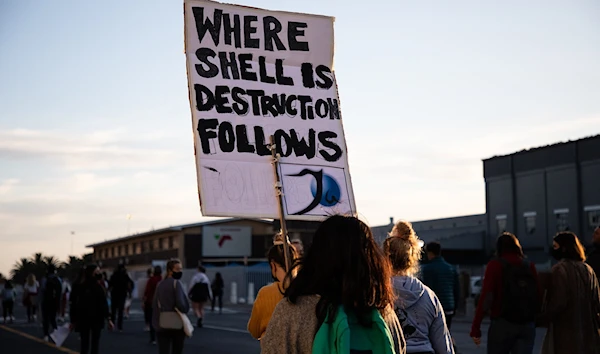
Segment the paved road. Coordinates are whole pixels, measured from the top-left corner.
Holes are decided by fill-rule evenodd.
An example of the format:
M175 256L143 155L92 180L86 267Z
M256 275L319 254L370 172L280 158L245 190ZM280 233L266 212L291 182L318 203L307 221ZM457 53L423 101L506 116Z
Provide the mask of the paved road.
M260 346L245 330L250 311L249 306L240 306L233 308L225 309L224 314L218 314L207 312L204 328L195 330L194 336L186 341L184 353L239 353L256 354L260 353ZM73 354L79 352L79 340L76 333L72 334L67 340L63 348L58 349L41 340L42 332L39 324L27 324L24 318L25 314L23 309L20 305L16 310L17 318L14 324L1 324L0 318L0 341L3 353L26 353L55 354L66 353ZM124 329L123 333L103 331L101 340L100 353L108 354L143 353L157 353L157 348L149 343L148 333L143 332L144 322L142 313L139 309L139 305L133 305L130 318L124 323ZM478 348L473 344L468 336L471 325L464 319L456 318L452 328L453 335L462 354L485 354L485 335L483 345ZM539 353L544 331L539 329L534 353ZM487 332L487 325L483 324L482 331Z

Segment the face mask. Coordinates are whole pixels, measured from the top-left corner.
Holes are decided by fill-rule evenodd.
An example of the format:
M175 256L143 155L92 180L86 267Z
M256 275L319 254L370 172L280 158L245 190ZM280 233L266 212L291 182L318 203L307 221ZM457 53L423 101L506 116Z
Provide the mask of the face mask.
M551 256L557 260L561 260L563 258L563 254L561 250L560 249L556 249L552 248L550 252Z
M173 272L172 275L173 278L177 280L181 279L183 274L182 272Z
M102 274L95 274L95 279L98 280L102 280L103 278Z

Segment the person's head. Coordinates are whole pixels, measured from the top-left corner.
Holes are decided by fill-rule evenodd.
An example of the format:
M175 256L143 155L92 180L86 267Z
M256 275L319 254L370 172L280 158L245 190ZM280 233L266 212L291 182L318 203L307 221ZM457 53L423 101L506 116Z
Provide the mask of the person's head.
M162 272L162 268L158 265L154 267L153 271L153 275L156 276L161 276Z
M223 279L221 273L219 272L217 272L215 276L215 279L220 280L222 280Z
M102 279L102 275L97 265L95 264L89 264L85 267L84 272L84 277L83 281L86 282L96 282Z
M552 255L557 260L565 259L577 261L586 261L585 250L577 236L572 232L565 232L567 231L557 233L553 240L553 244Z
M297 253L299 257L302 257L304 253L304 249L303 245L302 240L298 239L295 239L291 241L291 244L294 246Z
M433 241L435 242L430 242L426 245L426 249L428 260L431 260L440 256L441 256L441 244L438 242Z
M199 267L198 265L198 272L203 273L207 272L206 271L206 268L204 266L200 265Z
M593 234L593 243L597 245L600 245L600 225L596 227Z
M52 275L56 273L56 269L55 265L51 264L48 264L47 267L47 273L50 275Z
M521 257L525 257L520 243L515 235L509 232L503 232L498 238L496 244L496 254L500 257L507 254L515 254Z
M286 269L284 247L283 242L279 241L275 241L278 242L270 248L267 253L267 259L269 263L271 270L271 274L274 280L283 283L287 273ZM298 255L294 246L288 243L288 255L290 260L290 264L293 266L298 258Z
M27 285L32 286L35 284L36 280L36 278L34 274L29 274L27 277L26 281Z
M175 279L181 279L182 275L182 265L179 259L172 259L167 262L166 270L167 274L166 275L167 277L171 277Z
M148 268L147 271L147 277L151 277L153 274L153 268Z
M292 303L296 303L299 296L308 295L320 295L320 299L316 309L316 313L319 323L323 322L328 313L333 320L338 306L342 305L349 310L353 310L361 324L368 326L371 310L375 308L381 311L394 302L394 295L391 283L391 270L388 262L376 243L369 227L364 223L355 217L349 216L336 215L330 217L320 224L314 235L313 242L299 266L299 270L297 275L286 290L286 295Z
M119 264L117 268L117 273L125 273L126 271L125 265L123 264Z
M384 241L384 252L390 261L395 274L408 275L413 275L418 273L419 266L419 262L421 258L421 243L413 229L411 224L404 221L399 221L394 227L390 233L388 238Z

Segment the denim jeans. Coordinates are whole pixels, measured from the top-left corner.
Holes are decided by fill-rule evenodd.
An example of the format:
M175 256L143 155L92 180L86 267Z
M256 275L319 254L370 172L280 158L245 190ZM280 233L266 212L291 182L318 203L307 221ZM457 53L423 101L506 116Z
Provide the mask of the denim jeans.
M535 324L533 323L518 324L509 322L503 319L500 318L492 320L488 333L487 354L532 354L535 340L536 333Z

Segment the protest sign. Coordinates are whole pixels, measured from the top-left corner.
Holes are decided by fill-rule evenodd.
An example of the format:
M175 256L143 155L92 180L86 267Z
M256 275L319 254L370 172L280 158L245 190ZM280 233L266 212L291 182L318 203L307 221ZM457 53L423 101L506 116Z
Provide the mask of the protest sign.
M226 216L279 218L275 193L271 152L269 148L269 137L273 135L277 153L282 156L277 166L283 189L284 217L290 219L321 219L325 216L338 213L356 213L336 82L333 70L333 17L271 11L202 0L185 0L185 46L199 193L203 216Z

